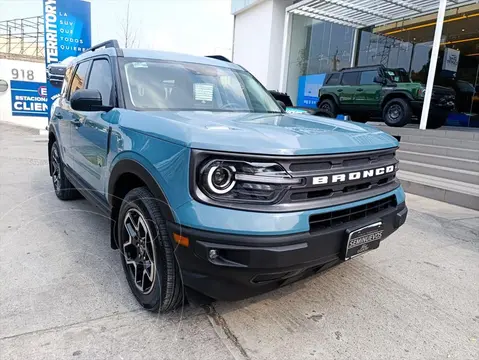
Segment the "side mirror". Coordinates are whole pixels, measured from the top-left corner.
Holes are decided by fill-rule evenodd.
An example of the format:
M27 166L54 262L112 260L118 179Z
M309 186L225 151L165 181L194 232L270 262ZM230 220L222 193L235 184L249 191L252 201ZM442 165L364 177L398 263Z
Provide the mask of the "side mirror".
M286 110L286 106L284 102L279 100L276 100L279 106L284 110Z
M375 76L373 80L375 83L384 84L386 82L385 78L384 78L381 76Z
M102 98L101 94L98 90L90 89L81 89L74 92L71 97L70 104L73 110L82 111L108 111L112 109L112 106L104 106L102 103Z

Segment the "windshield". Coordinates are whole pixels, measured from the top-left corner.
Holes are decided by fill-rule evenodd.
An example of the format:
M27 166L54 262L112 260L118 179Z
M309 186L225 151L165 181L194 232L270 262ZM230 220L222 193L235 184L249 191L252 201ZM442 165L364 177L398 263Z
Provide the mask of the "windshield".
M282 112L281 108L263 86L248 73L244 71L240 71L227 68L195 63L169 62L145 59L127 61L124 66L128 92L126 95L135 109L140 110L214 111L235 112L252 112L259 113Z
M408 73L403 69L389 69L389 68L385 70L385 72L390 80L397 83L411 82L411 80Z

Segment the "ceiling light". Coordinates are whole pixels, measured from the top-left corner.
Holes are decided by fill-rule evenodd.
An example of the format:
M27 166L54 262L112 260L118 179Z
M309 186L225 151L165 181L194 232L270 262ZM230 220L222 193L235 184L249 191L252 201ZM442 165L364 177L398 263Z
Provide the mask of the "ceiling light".
M422 28L427 27L434 26L436 25L436 21L428 23L414 26L413 26L395 30L387 32L384 32L383 35L390 35L401 32L413 30ZM479 16L479 13L473 13L475 14L464 15L457 17L448 19L444 19L443 23L447 23L466 19Z

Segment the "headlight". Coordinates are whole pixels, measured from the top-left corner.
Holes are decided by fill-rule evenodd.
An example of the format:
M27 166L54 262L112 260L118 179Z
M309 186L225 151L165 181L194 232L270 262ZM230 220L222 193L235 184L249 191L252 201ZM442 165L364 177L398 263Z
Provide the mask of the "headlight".
M224 166L220 164L208 168L206 175L206 185L208 189L212 192L216 194L225 194L232 190L236 183L235 178L235 174L236 170L234 166Z
M279 164L273 163L241 160L213 158L209 158L200 163L197 168L196 185L199 190L211 199L221 202L240 203L272 204L280 200L286 190L292 186L302 184L303 178L292 178Z
M418 89L418 97L423 98L424 98L426 90L424 87L422 87Z

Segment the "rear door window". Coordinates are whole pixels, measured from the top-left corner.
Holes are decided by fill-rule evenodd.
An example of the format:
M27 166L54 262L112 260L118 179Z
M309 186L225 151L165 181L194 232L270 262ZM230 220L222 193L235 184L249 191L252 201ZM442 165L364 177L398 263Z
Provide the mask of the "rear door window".
M378 75L378 72L374 70L372 71L365 71L361 72L360 83L360 85L372 85L377 84L374 82L374 78Z
M358 85L359 81L359 72L347 72L343 74L341 84L344 85Z

